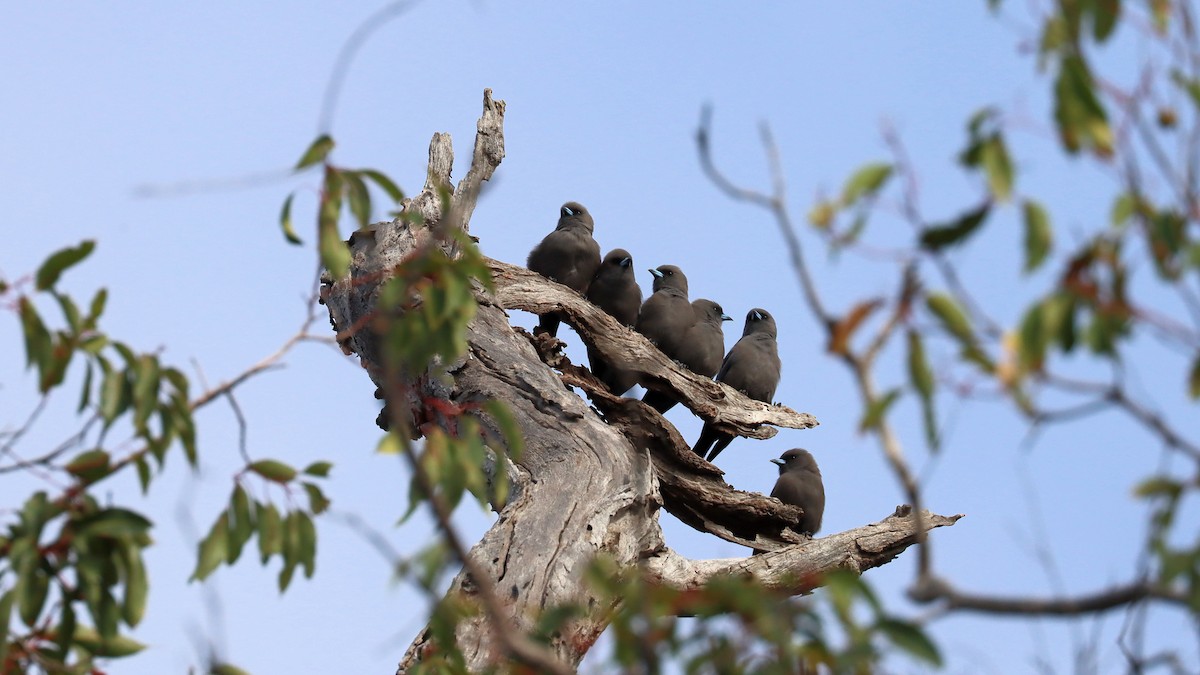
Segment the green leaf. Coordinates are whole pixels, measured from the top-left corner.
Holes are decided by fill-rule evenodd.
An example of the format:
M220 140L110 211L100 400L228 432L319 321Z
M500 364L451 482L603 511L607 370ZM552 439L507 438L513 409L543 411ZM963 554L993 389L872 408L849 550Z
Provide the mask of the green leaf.
M10 633L9 629L12 611L15 600L15 589L11 589L0 595L0 665L7 663L7 655L9 642L8 637Z
M344 179L342 172L327 166L318 215L318 246L322 263L335 279L344 277L349 270L350 256L349 249L341 237L338 226L341 208Z
M306 151L295 167L297 171L324 161L329 153L335 146L334 140L328 135L324 134L315 139Z
M26 367L37 365L40 371L48 361L52 347L50 334L33 304L27 297L21 296L18 302L18 310L21 320L26 350Z
M1200 111L1200 80L1193 78L1189 78L1177 69L1173 69L1171 75L1172 81L1184 91L1185 91L1195 107Z
M392 433L388 433L381 438L375 451L380 454L384 454L395 455L404 452L404 446L396 434Z
M142 557L140 551L133 547L127 546L124 550L125 573L124 586L124 600L122 606L122 617L126 624L132 627L136 626L144 616L148 595L148 582Z
M370 194L365 183L357 172L347 171L342 173L345 180L345 198L348 203L350 211L357 221L360 228L365 228L370 224L371 208L371 201Z
M151 468L144 456L138 456L135 461L136 470L140 486L144 496L147 492L151 479Z
M310 578L314 575L317 538L314 523L307 513L297 511L293 512L296 516L297 528L298 560L303 567L306 578Z
M876 624L876 628L887 637L892 644L916 658L937 667L942 666L942 660L939 652L934 644L924 632L912 623L884 617L879 619Z
M81 519L76 523L78 536L87 538L96 537L118 538L144 535L152 528L153 523L139 513L129 510L115 507L102 510Z
M93 628L85 626L78 626L75 630L74 642L95 656L109 658L119 658L133 655L145 649L146 645L126 636L119 636L104 638Z
M1093 36L1097 43L1102 43L1110 37L1117 24L1121 5L1120 0L1091 0L1083 4L1084 10L1090 10L1093 28Z
M1076 53L1061 58L1059 72L1055 84L1055 117L1061 141L1068 152L1073 154L1083 150L1090 150L1105 158L1112 155L1114 138L1106 113L1095 92L1095 83L1085 61Z
M369 169L361 169L358 173L375 183L386 192L393 201L398 204L403 200L405 196L402 190L388 177L384 174L378 171Z
M894 167L888 163L879 162L865 165L857 170L847 181L843 188L841 199L842 204L847 206L852 204L863 197L872 195L882 188L884 184L893 173Z
M320 488L316 485L310 482L302 482L302 487L307 494L310 502L310 509L314 515L324 512L330 504L330 500L326 498Z
M304 474L323 478L327 477L333 465L327 461L317 461L307 466L303 471Z
M888 410L900 396L902 392L899 388L894 388L885 393L882 397L878 398L870 403L865 412L859 424L859 431L864 432L878 428L885 417Z
M249 498L244 488L239 484L235 484L227 512L227 517L230 521L227 526L229 534L229 540L226 555L226 562L231 565L239 558L244 546L256 529Z
M246 468L269 480L279 483L288 483L296 477L297 471L292 467L284 463L274 460L260 460L251 464Z
M104 366L105 374L101 389L100 404L100 413L106 425L110 425L128 406L128 401L125 371L113 369L106 363L102 361L102 366Z
M1024 224L1025 234L1024 242L1025 254L1025 264L1024 269L1026 273L1034 270L1044 261L1049 252L1052 245L1052 232L1047 212L1039 203L1031 199L1027 199L1023 205Z
M928 363L920 334L914 330L908 330L907 335L908 356L907 360L909 379L919 396L922 409L923 423L927 444L935 453L939 447L939 442L936 421L936 413L933 396L935 383L932 371Z
M983 142L980 148L980 160L992 193L996 200L1003 202L1008 200L1011 194L1014 175L1012 163L1002 136L996 133Z
M77 307L72 299L68 295L52 291L51 292L53 296L59 304L67 324L73 334L79 334L82 330L82 323L81 316Z
M1045 323L1044 303L1038 302L1027 309L1021 323L1019 333L1018 362L1022 372L1040 372L1043 368L1046 350L1051 337L1049 328Z
M1173 478L1166 476L1155 476L1144 480L1134 487L1133 495L1139 498L1164 497L1171 499L1176 499L1183 493L1183 485Z
M279 511L274 504L259 504L258 509L259 516L258 523L258 541L261 561L265 563L271 556L282 552L283 544L283 535L282 522Z
M141 434L146 434L146 424L150 417L157 407L157 395L160 383L160 372L158 360L153 354L145 354L138 357L133 372L132 390L134 409L134 427Z
M931 226L923 230L920 237L920 243L922 247L931 250L938 250L964 241L979 228L990 212L991 202L985 202L980 206L961 215L951 223Z
M199 544L197 566L189 580L192 581L204 579L216 569L227 557L227 550L229 538L228 521L224 511L217 518L209 533Z
M25 625L33 629L46 601L49 585L49 578L47 574L41 567L43 558L32 551L23 560L17 571L18 575L16 589L17 597L18 613Z
M944 328L955 337L961 344L974 344L975 338L968 319L955 300L949 295L942 293L930 293L926 299L927 307L938 319Z
M89 328L94 328L97 321L103 313L106 306L108 294L106 288L100 288L96 293L90 304L88 317L85 323Z
M303 240L299 237L295 231L291 215L291 209L295 193L293 192L288 195L283 204L280 216L280 225L286 240L290 243L295 245L299 245L303 244Z
M249 672L231 664L225 663L214 664L209 671L209 675L250 675Z
M68 472L89 482L97 480L108 474L110 462L110 454L102 449L92 449L79 454L64 467Z
M36 288L41 292L54 286L62 272L85 259L95 249L95 242L91 240L84 240L79 246L63 249L51 255L39 268L36 273Z

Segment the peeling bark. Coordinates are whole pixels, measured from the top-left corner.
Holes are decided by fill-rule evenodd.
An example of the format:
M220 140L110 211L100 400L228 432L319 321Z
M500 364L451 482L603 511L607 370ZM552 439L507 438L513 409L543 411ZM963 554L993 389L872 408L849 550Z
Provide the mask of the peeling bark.
M584 368L571 364L552 337L536 337L510 325L505 309L560 310L585 341L613 361L637 372L645 387L673 393L691 411L729 432L751 438L771 438L777 427L808 428L818 423L811 415L751 400L738 392L679 367L638 334L621 325L573 291L516 266L488 260L496 285L495 294L478 293L479 311L468 328L468 356L448 367L449 380L415 373L403 389L408 399L386 401L393 413L409 415L416 430L428 397L459 403L497 399L507 402L523 435L526 448L512 475L513 495L495 523L469 554L493 582L517 629L529 630L542 609L566 603L580 603L588 611L549 645L555 657L576 666L607 624L612 607L603 605L581 577L592 558L602 552L622 566L643 565L665 584L691 588L717 573L751 574L794 593L809 592L824 571L842 567L859 571L886 563L917 540L916 519L898 515L856 530L811 540L789 530L803 512L767 496L735 490L722 479L723 471L695 456L669 421L639 401L612 396ZM478 126L472 166L463 181L451 191L452 150L448 134L435 134L430 147L429 178L422 192L403 203L405 212L422 214L420 226L401 219L376 225L351 237L352 268L347 278L325 281L322 296L343 349L357 354L380 392L390 391L381 378L378 344L368 326L374 314L378 288L398 262L430 243L430 231L441 223L466 230L480 187L503 158L504 101L494 101L488 89ZM692 527L769 553L744 559L690 562L667 548L657 517L663 506ZM471 671L484 670L505 655L487 619L479 615L460 623L455 637ZM427 629L410 646L397 670L403 672L422 659L431 639ZM470 596L479 590L461 573L449 592ZM951 525L956 519L925 513L921 528ZM590 405L566 385L579 388L592 400Z

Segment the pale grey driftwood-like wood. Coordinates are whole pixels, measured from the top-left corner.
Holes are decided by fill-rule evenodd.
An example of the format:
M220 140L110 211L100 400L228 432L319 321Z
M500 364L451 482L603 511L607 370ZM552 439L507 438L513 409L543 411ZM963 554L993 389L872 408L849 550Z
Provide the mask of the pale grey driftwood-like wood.
M543 609L566 603L579 604L586 612L550 640L549 652L563 663L575 667L606 626L614 608L603 604L584 581L583 572L600 552L622 566L643 565L665 584L691 588L715 574L751 573L779 586L786 573L814 574L845 566L858 571L883 564L917 539L913 518L897 518L811 542L787 529L802 512L763 495L737 491L723 481L720 469L695 456L670 423L639 401L612 396L585 369L568 363L551 337L534 337L510 325L504 307L541 311L558 308L589 342L606 355L633 364L649 387L674 392L689 409L735 433L758 438L771 437L775 425L802 429L817 424L811 415L757 402L678 367L640 336L624 328L575 293L515 266L489 260L498 287L495 296L480 293L480 309L468 329L468 355L446 368L449 379L408 372L402 387L383 381L375 335L370 329L379 287L396 265L430 245L447 245L430 234L447 225L466 228L481 186L502 160L504 103L487 91L470 172L451 190L452 150L449 135L436 134L431 142L428 179L423 190L403 204L405 212L422 216L378 224L351 237L352 267L347 278L326 280L322 294L343 349L357 354L381 395L388 391L391 420L407 420L406 428L419 434L420 425L440 422L433 399L459 404L495 399L507 402L524 437L525 451L512 472L513 492L495 523L469 553L511 619L510 628L527 631ZM688 561L667 548L656 516L664 504L691 526L770 553L742 560ZM508 657L503 637L482 613L461 623L454 637L471 671L487 670ZM421 661L433 644L427 629L411 645L397 667L401 673ZM466 573L457 575L449 592L470 597L482 592ZM955 520L929 514L922 523L925 528L950 524ZM585 390L595 408L567 387L567 383ZM398 491L397 509L405 502Z

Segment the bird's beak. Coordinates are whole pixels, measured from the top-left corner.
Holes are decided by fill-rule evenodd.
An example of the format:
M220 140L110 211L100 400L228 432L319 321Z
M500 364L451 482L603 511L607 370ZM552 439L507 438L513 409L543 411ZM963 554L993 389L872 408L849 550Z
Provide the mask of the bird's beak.
M619 263L621 267L628 267L632 265L632 260L630 257L626 257L622 259Z
M722 321L732 321L732 317L729 316L725 314L722 314L721 317Z
M562 210L562 214L565 218L565 216L570 216L575 215L573 210L571 208L563 206Z
M784 460L778 458L774 458L768 461L775 464L779 466L783 466L785 464Z
M761 320L764 318L762 314L756 311L751 313L751 317L752 316L754 320Z
M650 269L648 270L654 277L658 278L662 278L664 275L662 272L656 269Z

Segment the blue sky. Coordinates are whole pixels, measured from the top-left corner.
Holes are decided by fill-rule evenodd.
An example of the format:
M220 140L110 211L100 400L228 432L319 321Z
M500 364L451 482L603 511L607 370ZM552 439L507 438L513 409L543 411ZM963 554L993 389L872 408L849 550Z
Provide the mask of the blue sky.
M879 131L885 121L898 129L920 174L923 208L932 220L949 218L981 196L981 184L954 167L968 115L989 104L1024 122L1011 136L1020 186L1046 202L1064 240L1107 217L1112 181L1085 164L1061 159L1049 135L1047 86L1021 51L1022 21L995 21L981 2L808 4L578 3L527 2L519 7L479 0L420 4L364 44L345 81L332 124L338 165L379 167L412 192L421 185L430 134L452 132L464 172L484 86L507 102L507 156L470 225L486 255L517 263L553 225L561 202L578 199L594 213L601 249L628 248L639 270L671 262L687 272L693 297L711 297L738 319L725 333L731 346L749 307L768 307L777 318L784 371L777 399L821 419L815 431L783 431L771 442L736 441L720 458L728 480L739 488L769 492L776 470L767 460L794 446L808 447L822 466L828 497L825 534L882 519L904 500L874 443L856 434L860 405L843 368L825 356L819 331L804 308L775 226L763 213L724 198L702 177L692 140L702 104L715 106L714 154L731 179L766 187L756 124L769 120L783 154L791 207L798 217L860 164L889 157ZM66 277L65 288L86 296L100 284L109 287L108 333L194 372L193 358L211 384L227 379L274 350L300 324L316 266L311 249L286 246L276 226L281 200L295 188L299 232L308 239L317 182L313 175L259 182L249 178L284 173L316 134L323 92L338 49L376 4L313 3L9 3L0 9L0 81L9 93L0 114L0 170L8 200L0 270L9 279L32 270L49 252L89 237L100 243L92 259ZM1085 592L1130 579L1146 516L1129 487L1163 461L1160 445L1116 414L1030 436L1026 427L1000 403L964 403L946 395L940 400L947 443L940 457L927 457L915 408L901 402L897 422L933 510L969 516L933 537L936 568L966 589L1018 593ZM273 575L250 560L216 573L207 588L184 583L194 563L194 541L226 501L239 461L233 412L220 404L201 412L202 471L193 476L176 456L145 502L132 496L132 480L112 485L110 498L157 512L150 612L136 635L153 648L112 670L125 673L183 672L213 640L223 657L254 672L389 672L424 621L425 601L406 585L391 585L387 564L361 537L335 521L321 522L317 578L277 595ZM432 536L424 516L393 528L405 507L407 478L395 459L376 455L374 388L354 362L325 347L307 344L291 355L286 369L266 374L239 390L252 456L335 463L328 491L336 510L362 517L404 552ZM953 673L1032 671L1041 661L1067 673L1080 640L1097 642L1102 671L1119 667L1119 613L1094 622L944 619L933 626ZM954 255L968 282L983 282L1000 319L1012 323L1051 277L1018 275L1019 223L1011 206L980 242ZM808 238L820 285L834 307L892 290L894 271L848 256L836 265ZM22 418L32 403L16 320L1 323L0 426ZM735 557L745 550L664 519L669 544L693 557ZM1155 619L1152 645L1177 646L1196 664L1194 633L1182 615L1167 612ZM867 576L899 610L915 557L907 555ZM1181 377L1148 367L1137 384L1158 405L1178 413ZM68 401L26 443L56 442L72 407ZM883 241L908 241L909 229L895 218L881 217L871 227ZM1064 581L1056 588L1038 562L1036 548L1050 542ZM466 535L482 533L490 519L465 502L458 516ZM699 422L679 407L669 415L687 439L699 433ZM34 481L5 474L0 495L25 495ZM212 181L233 183L223 189L179 190ZM223 609L215 623L205 604L214 596ZM946 347L932 349L935 364L952 360Z

